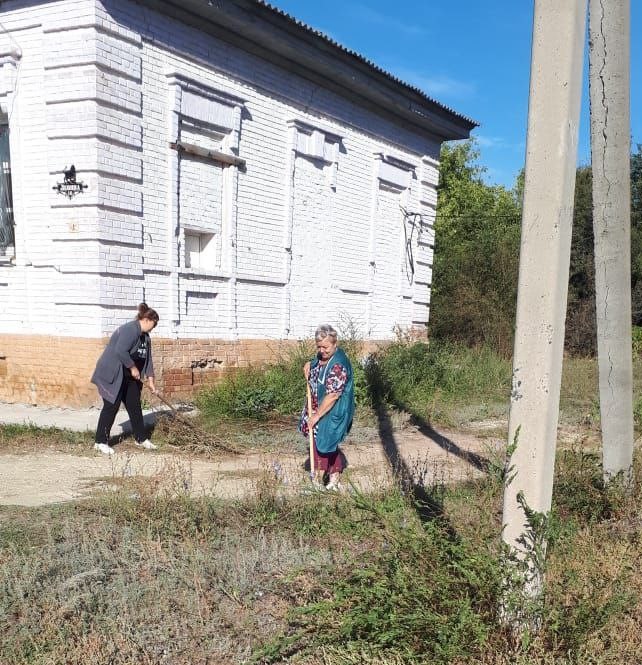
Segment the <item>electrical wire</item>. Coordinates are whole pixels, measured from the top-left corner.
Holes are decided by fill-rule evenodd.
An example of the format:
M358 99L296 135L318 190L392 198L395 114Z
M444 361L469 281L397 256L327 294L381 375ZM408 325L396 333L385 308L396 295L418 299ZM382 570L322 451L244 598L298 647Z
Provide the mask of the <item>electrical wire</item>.
M416 231L418 239L421 234L424 226L429 226L429 223L423 221L423 216L421 213L411 212L400 206L401 211L403 216L402 220L402 224L404 231L404 250L406 274L409 284L414 282L415 267L414 263L413 242ZM410 227L410 233L408 233L408 224Z
M12 96L11 108L7 110L7 122L9 123L12 117L16 98L17 98L18 87L20 79L20 70L22 62L21 56L22 56L23 49L3 23L0 21L0 33L6 34L16 48L18 56L17 58L16 75L16 81Z

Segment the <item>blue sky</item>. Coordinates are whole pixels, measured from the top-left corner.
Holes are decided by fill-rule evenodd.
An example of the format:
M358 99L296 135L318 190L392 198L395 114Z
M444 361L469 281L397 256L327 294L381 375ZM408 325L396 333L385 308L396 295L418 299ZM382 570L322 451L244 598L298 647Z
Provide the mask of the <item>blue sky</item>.
M478 138L482 163L487 169L486 178L488 182L511 186L524 161L528 98L533 3L522 0L456 0L322 0L272 0L276 6L363 55L400 78L420 88L436 99L481 123L473 134ZM642 142L642 40L631 40L631 109L633 145ZM586 71L580 134L579 162L586 165L590 161L587 75ZM642 24L642 0L631 0L631 23L633 35L639 34Z

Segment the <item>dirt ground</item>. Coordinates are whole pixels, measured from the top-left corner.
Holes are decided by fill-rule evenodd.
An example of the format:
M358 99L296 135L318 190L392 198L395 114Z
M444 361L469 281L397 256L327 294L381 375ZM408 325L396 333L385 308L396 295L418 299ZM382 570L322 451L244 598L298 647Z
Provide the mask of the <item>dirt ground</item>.
M292 454L282 456L266 453L249 453L245 455L222 457L214 460L172 452L143 452L125 443L118 446L116 454L110 457L83 450L81 455L54 447L39 448L38 452L8 450L0 453L0 505L37 506L72 500L88 496L98 489L123 485L123 479L145 477L174 491L187 491L195 495L211 495L223 498L241 498L256 490L260 483L273 481L284 494L299 492L310 485L306 468L307 456ZM432 480L447 482L473 477L483 471L490 458L498 455L505 442L497 430L501 423L491 423L486 434L480 426L474 431L437 430L407 426L399 430L382 428L378 440L351 445L348 440L342 448L348 463L343 485L347 487L351 483L366 491L390 481L392 468L397 468L425 482Z

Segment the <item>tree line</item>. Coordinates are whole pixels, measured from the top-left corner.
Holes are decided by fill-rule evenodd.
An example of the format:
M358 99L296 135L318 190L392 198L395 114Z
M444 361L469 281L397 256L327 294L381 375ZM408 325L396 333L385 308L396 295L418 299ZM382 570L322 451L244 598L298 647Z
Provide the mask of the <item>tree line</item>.
M479 149L473 140L442 147L437 214L435 224L436 243L432 282L430 336L473 346L486 345L506 356L512 354L518 273L521 213L524 179L522 171L511 189L483 182L485 170L479 163ZM567 352L578 355L593 355L596 350L596 337L592 197L592 181L590 165L577 168L567 306L565 347ZM631 234L632 324L642 327L642 144L631 154ZM544 262L540 270L548 269Z

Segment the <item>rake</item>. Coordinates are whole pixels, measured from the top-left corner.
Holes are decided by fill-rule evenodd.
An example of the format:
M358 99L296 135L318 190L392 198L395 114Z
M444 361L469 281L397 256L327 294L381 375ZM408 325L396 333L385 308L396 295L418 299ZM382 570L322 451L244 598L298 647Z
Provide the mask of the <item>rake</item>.
M173 419L180 423L191 431L195 435L196 443L200 444L205 448L212 447L234 454L240 454L241 451L223 442L206 431L201 427L195 424L182 416L176 407L158 392L153 392L154 396L163 404L169 408Z
M310 475L311 479L314 479L315 472L314 457L314 433L313 428L310 423L310 420L312 416L312 400L309 382L306 378L306 393L307 401L309 445L310 467Z

